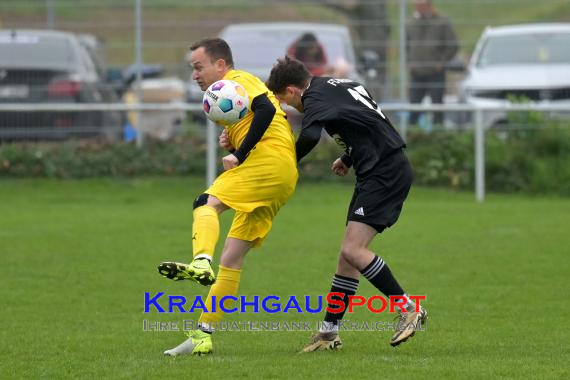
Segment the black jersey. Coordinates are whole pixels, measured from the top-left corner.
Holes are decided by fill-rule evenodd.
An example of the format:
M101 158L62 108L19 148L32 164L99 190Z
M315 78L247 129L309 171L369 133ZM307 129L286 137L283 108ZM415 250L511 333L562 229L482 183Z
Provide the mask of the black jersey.
M348 166L353 165L355 172L358 177L364 176L384 158L405 146L404 142L389 120L382 112L366 90L360 83L346 79L336 79L328 77L313 77L308 88L303 92L302 99L304 114L301 132L296 144L297 157L298 161L311 151L318 142L323 128L346 151L342 159Z

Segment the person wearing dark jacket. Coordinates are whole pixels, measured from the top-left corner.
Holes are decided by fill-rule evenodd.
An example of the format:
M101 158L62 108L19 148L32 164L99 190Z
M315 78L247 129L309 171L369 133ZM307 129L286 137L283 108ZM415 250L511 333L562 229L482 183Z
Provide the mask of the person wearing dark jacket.
M455 31L449 19L438 12L433 5L431 0L414 0L415 10L413 17L408 21L406 26L408 67L410 75L409 97L411 103L421 103L425 96L430 96L432 103L437 104L442 103L445 90L445 65L454 58L458 51L458 43ZM443 115L440 111L434 114L434 124L443 124ZM411 114L410 124L416 124L420 115L416 112Z

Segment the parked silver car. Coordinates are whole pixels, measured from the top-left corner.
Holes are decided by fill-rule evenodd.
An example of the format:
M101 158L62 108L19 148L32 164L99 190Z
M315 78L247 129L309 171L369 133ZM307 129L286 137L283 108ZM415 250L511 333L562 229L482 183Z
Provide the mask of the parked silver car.
M45 30L15 30L0 30L0 103L110 103L119 101L114 89L104 81L103 70L93 58L87 44L87 36L79 37L71 33ZM111 138L120 137L124 114L117 112L90 111L86 112L41 112L0 112L0 140L39 139L59 139L71 137L105 136Z
M570 23L535 24L492 27L486 28L477 44L468 68L468 74L460 86L459 96L461 101L476 105L505 105L512 101L529 101L539 103L570 104ZM506 114L502 112L486 112L484 118L485 126L500 125L506 121Z

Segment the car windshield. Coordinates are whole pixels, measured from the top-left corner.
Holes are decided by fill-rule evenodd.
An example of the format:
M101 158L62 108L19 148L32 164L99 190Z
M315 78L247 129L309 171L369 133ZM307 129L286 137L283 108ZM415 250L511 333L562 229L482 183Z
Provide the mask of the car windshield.
M277 59L283 57L286 53L288 49L305 31L303 30L293 31L289 30L269 31L265 30L257 31L250 30L227 34L222 37L231 45L235 66L246 70L257 69L262 69L266 70L276 63ZM353 64L354 60L353 54L348 47L342 33L314 31L313 32L324 49L328 62L333 63L341 60Z
M25 67L37 67L59 69L69 69L77 64L77 58L68 39L49 36L43 36L23 34L0 34L0 66Z
M537 33L533 34L510 36L499 36L488 38L484 45L477 64L478 67L484 67L494 65L505 65L548 64L570 64L570 33Z

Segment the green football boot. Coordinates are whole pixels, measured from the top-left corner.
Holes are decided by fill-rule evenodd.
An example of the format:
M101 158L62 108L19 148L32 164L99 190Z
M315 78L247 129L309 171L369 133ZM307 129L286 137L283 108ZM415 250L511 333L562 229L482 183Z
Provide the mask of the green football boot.
M158 269L159 273L165 277L176 281L185 280L191 280L205 286L209 286L216 282L214 272L208 259L195 259L189 264L173 262L163 262L159 264Z
M201 356L213 353L212 339L211 334L208 334L200 330L194 330L187 333L188 339L179 345L171 349L164 351L164 355L169 356L175 357L181 355L188 355L188 354Z

